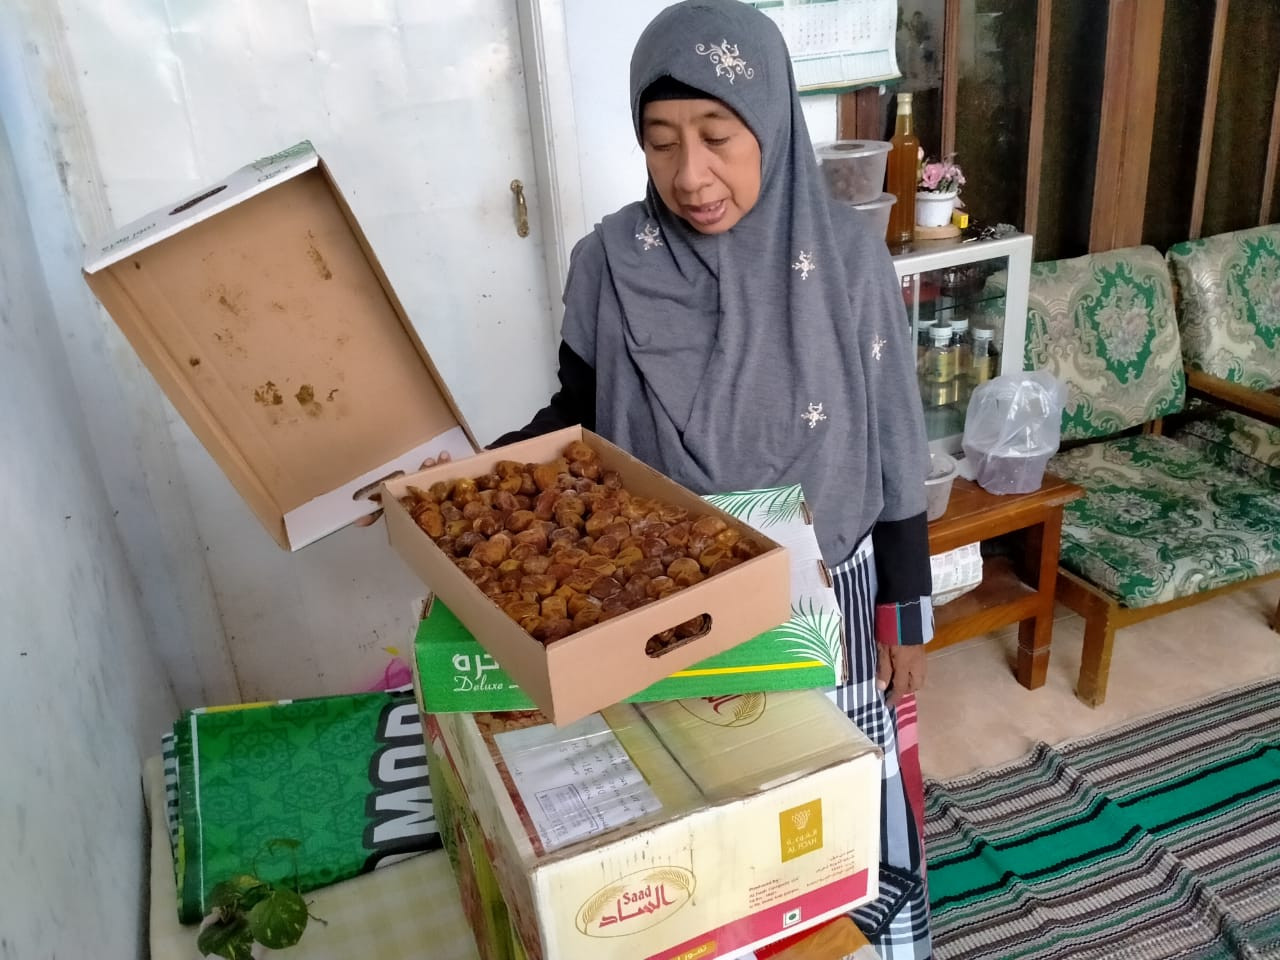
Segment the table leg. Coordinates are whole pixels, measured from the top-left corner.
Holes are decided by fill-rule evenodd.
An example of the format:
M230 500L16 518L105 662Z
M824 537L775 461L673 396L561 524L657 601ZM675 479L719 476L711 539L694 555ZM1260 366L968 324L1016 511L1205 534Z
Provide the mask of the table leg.
M1046 682L1052 634L1056 577L1059 552L1062 511L1060 507L1050 508L1044 522L1027 529L1025 534L1024 573L1037 589L1038 595L1037 611L1034 616L1020 622L1016 674L1019 683L1027 689L1036 689Z

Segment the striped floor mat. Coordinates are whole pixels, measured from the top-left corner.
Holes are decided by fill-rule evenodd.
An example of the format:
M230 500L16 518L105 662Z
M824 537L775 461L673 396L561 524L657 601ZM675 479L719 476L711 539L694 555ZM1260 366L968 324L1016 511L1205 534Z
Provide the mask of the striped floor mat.
M926 783L926 845L935 952L938 960L965 958L1121 958L1141 960L1280 957L1280 679L1238 689L1098 735L1052 747L1041 743L1028 757L1004 767L949 781Z

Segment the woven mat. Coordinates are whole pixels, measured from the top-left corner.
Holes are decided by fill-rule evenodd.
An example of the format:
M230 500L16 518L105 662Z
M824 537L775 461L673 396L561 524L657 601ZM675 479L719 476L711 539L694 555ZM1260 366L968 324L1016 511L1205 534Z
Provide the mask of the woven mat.
M1027 757L998 769L926 785L926 844L935 951L938 958L1128 958L1132 960L1223 958L1280 958L1280 679L1227 692L1099 734L1053 747L1041 743Z

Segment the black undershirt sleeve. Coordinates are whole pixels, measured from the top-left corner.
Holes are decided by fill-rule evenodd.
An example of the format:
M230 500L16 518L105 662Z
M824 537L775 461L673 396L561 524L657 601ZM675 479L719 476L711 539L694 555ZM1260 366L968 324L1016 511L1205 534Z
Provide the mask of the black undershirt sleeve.
M927 515L922 513L896 521L879 521L872 526L872 534L878 586L877 603L903 603L914 602L932 593L931 570L929 557Z
M538 412L524 428L506 433L490 444L490 449L532 438L563 428L580 424L588 430L595 430L596 377L594 368L574 352L563 340L559 349L559 375L560 388L552 397L549 404Z

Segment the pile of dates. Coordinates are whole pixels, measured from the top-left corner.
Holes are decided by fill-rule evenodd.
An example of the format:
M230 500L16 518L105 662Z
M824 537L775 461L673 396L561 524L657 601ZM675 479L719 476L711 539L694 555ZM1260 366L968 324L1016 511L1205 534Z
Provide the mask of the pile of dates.
M534 465L503 459L486 476L435 483L425 490L411 485L401 501L418 525L473 582L531 636L546 644L657 600L763 553L764 547L712 515L691 515L685 509L632 494L623 487L619 473L604 467L591 447L576 440L554 461ZM650 654L706 630L701 616L656 636L649 645Z

